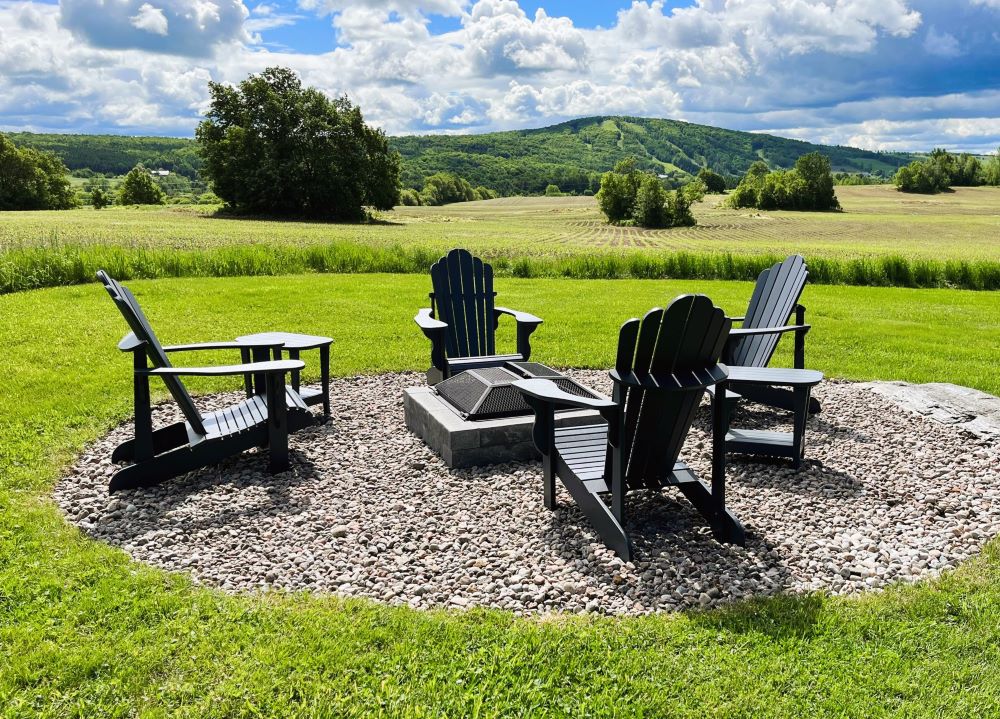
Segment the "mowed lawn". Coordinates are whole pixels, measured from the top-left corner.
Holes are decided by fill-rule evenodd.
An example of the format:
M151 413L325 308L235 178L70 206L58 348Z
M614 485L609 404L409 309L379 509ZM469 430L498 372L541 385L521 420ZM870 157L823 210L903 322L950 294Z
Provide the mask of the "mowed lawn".
M848 601L819 595L762 600L710 612L626 619L579 617L520 619L499 611L425 612L302 594L235 597L193 586L187 578L138 565L121 552L84 538L63 520L47 495L62 469L82 447L131 413L130 362L113 347L126 328L103 289L90 285L0 296L0 543L0 716L414 716L684 716L988 717L1000 715L1000 549L995 539L980 558L940 579ZM426 298L428 278L409 275L315 275L242 279L179 279L130 283L164 342L220 339L264 328L333 335L333 369L339 374L426 368L428 346L411 319ZM809 286L803 298L813 328L807 341L807 363L835 377L950 381L999 392L995 368L1000 340L1000 305L995 292ZM684 292L704 292L732 314L741 314L753 285L743 282L503 280L497 284L503 303L544 317L534 342L537 359L561 366L608 367L621 321ZM226 386L201 384L202 392Z
M508 198L435 207L401 207L381 215L378 223L363 225L226 219L210 216L214 208L184 207L109 208L98 211L88 208L62 212L0 213L0 262L5 249L41 246L90 246L188 250L253 245L315 246L338 242L380 248L400 246L438 251L459 246L493 257L554 257L598 251L653 250L748 255L801 253L808 257L838 260L901 256L914 260L1000 260L1000 188L963 188L933 196L898 193L892 186L837 187L843 213L731 210L720 206L723 196L710 196L693 207L698 226L661 230L609 226L591 197Z

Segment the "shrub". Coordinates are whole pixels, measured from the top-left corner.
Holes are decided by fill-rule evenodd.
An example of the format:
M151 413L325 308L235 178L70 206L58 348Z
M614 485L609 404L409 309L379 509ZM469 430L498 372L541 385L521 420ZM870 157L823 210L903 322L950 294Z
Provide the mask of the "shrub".
M950 179L952 186L977 186L983 184L983 166L977 158L968 153L963 153L955 160Z
M124 179L119 189L119 205L156 205L165 203L165 193L153 180L148 171L140 164L131 170Z
M987 170L977 158L968 153L963 153L957 157L941 148L935 148L925 161L917 160L898 170L893 180L899 190L905 192L932 194L944 191L953 186L977 186L987 182Z
M885 184L886 180L882 177L876 174L854 173L841 172L835 174L833 177L834 184L838 186L859 186L878 185Z
M477 186L474 190L475 199L480 200L496 199L499 195L498 191L482 186Z
M204 163L202 172L212 181L214 192L236 211L246 213L350 220L363 218L366 207L389 210L399 201L400 155L390 149L384 132L365 125L361 110L344 97L332 100L315 88L303 88L299 77L287 68L268 68L259 75L251 75L236 88L210 81L211 106L195 132Z
M465 180L452 173L444 172L439 172L425 178L423 187L420 193L420 204L436 206L457 202L470 201L476 199L475 192L469 183Z
M683 186L681 190L689 204L703 201L704 197L707 192L707 187L701 179L697 178Z
M949 178L946 172L939 163L916 160L906 166L900 168L896 173L893 180L899 191L912 193L933 194L947 190L949 186Z
M400 204L406 206L418 206L421 204L420 197L416 190L411 188L408 188L401 191L400 196Z
M544 191L544 195L550 197L557 197L562 196L563 193L561 192L559 187L555 184L548 184Z
M611 223L622 225L636 225L652 228L660 228L696 224L690 209L691 201L685 197L682 191L667 192L657 176L637 170L635 159L620 161L614 170L603 175L597 197L599 207Z
M736 208L752 208L766 210L810 210L819 211L840 209L839 202L836 197L829 159L815 151L797 159L795 169L770 171L763 161L755 161L727 201L728 206Z
M112 199L109 193L107 193L100 187L95 187L90 194L90 202L94 209L102 209L112 203Z

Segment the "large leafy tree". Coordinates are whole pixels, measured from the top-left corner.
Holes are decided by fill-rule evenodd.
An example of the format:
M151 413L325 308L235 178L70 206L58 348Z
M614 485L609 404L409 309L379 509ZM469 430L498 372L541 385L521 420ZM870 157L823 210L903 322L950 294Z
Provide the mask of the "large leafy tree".
M154 182L147 169L140 164L135 167L126 175L119 189L119 205L150 205L165 204L165 192Z
M51 153L28 148L18 148L6 135L0 134L0 210L28 210L67 209L75 207L78 203L71 189L67 168L58 157Z
M706 192L711 193L724 193L727 188L725 177L707 167L701 169L698 173L697 178L703 182L706 188Z
M242 213L356 220L364 217L364 208L389 209L399 201L400 156L390 149L384 133L365 124L361 111L346 98L331 99L316 89L303 87L298 75L287 68L268 68L258 75L252 75L235 87L210 82L211 106L196 132L203 161L202 171L213 183L214 191L230 208Z
M812 152L797 158L795 165L795 170L805 185L804 195L801 201L803 209L818 210L833 210L840 209L840 204L835 194L830 159L818 152Z

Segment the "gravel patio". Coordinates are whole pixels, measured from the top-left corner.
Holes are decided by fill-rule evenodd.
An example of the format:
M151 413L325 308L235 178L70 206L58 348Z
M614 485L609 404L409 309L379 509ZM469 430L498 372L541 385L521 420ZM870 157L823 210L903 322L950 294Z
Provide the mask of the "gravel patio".
M602 545L564 491L557 513L543 508L540 466L536 461L451 471L403 425L402 389L424 381L417 372L336 379L332 384L333 422L297 433L291 437L292 470L269 476L264 453L253 452L152 488L107 495L111 448L132 434L126 423L90 447L55 489L55 499L68 518L91 537L123 549L137 561L190 574L197 582L232 592L305 589L422 608L490 606L528 615L547 612L639 614L715 605L750 597L815 590L851 594L930 576L960 564L1000 531L1000 452L996 442L925 419L861 385L828 380L815 390L824 411L810 418L804 467L795 472L786 461L731 457L728 472L728 504L747 527L747 547L719 544L691 506L676 492L629 495L637 561L625 564ZM704 405L681 456L705 477L709 477L708 404ZM751 405L738 411L737 424L770 427L787 419L784 413ZM611 386L606 372L569 370L569 376L609 394ZM170 402L154 409L156 424L175 420L176 408ZM233 395L198 398L205 409L231 402Z

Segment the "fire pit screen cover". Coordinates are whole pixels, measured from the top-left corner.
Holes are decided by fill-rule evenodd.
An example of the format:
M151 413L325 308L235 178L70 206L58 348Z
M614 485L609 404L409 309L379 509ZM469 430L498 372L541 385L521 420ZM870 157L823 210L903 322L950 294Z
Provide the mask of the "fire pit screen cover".
M474 420L530 414L531 410L518 390L511 385L514 381L527 378L549 378L563 391L579 396L597 398L601 397L569 378L542 364L533 362L507 362L501 367L488 367L464 371L439 383L434 387L435 391L465 419Z

